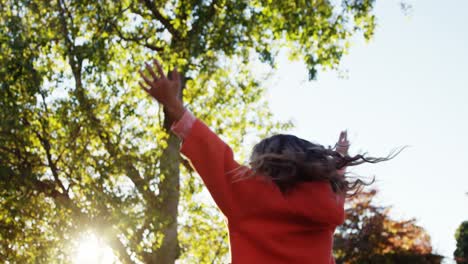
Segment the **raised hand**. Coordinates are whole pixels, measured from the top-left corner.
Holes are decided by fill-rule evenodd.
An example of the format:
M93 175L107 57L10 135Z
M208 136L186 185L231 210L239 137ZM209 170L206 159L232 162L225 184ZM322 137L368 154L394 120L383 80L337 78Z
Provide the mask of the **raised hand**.
M343 130L345 131L341 131L338 141L335 146L337 152L345 156L348 154L348 151L350 144L347 138L347 130Z
M141 70L139 72L144 81L146 85L140 81L139 84L143 89L160 103L165 106L174 119L174 120L178 120L182 115L184 110L182 102L180 99L181 85L181 76L179 72L175 69L170 73L170 79L166 77L162 68L158 60L154 59L153 62L154 65L158 74L154 71L150 64L146 63L146 68L151 76L152 77L145 76Z

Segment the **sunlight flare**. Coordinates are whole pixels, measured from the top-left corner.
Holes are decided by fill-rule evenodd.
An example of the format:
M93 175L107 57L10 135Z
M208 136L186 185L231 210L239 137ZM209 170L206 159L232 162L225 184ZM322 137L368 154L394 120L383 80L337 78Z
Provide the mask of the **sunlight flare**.
M111 248L104 244L96 235L91 233L83 235L78 242L78 247L77 247L73 262L76 264L81 264L85 263L88 264L102 264L117 263L117 259L113 253Z

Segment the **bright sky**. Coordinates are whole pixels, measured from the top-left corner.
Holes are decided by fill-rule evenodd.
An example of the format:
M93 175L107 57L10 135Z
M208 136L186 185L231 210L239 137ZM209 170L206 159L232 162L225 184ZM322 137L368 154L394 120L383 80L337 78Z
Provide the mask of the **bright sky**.
M361 151L366 151L375 156L384 156L393 148L405 145L412 145L392 161L351 170L362 175L375 175L377 180L376 186L380 191L377 203L394 206L392 215L398 219L416 218L418 224L425 228L431 236L435 252L451 258L455 247L454 232L461 222L468 219L468 175L466 167L468 163L468 63L468 1L458 0L437 1L433 0L410 1L414 8L409 17L405 17L397 1L377 1L376 13L378 20L378 28L374 38L369 44L362 40L355 40L349 54L343 60L341 69L348 71L348 79L339 78L337 72L320 73L317 81L308 82L306 68L302 63L290 63L285 56L280 56L278 73L268 82L270 106L279 120L294 119L296 126L290 133L325 145L334 144L341 129L347 129L351 143L351 154Z

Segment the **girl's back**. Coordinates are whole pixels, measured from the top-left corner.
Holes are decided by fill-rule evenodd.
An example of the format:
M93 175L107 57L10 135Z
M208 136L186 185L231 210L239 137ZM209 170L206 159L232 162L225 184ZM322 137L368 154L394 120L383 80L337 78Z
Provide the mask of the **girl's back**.
M228 219L233 264L235 263L333 263L332 251L333 243L333 234L336 226L341 224L344 220L344 210L343 206L344 198L335 194L331 189L329 183L321 182L309 182L301 184L286 194L284 194L273 184L260 177L240 181L233 184L238 204L238 214Z
M226 216L228 220L232 259L232 263L309 263L326 264L333 263L332 251L333 235L336 226L342 223L344 218L343 197L335 193L328 182L304 182L299 184L293 189L284 194L272 181L268 181L266 176L258 175L240 180L234 180L230 172L243 167L234 160L232 151L229 146L225 143L202 122L186 111L180 121L174 124L173 131L183 139L181 151L191 162L193 166L202 178L216 203Z

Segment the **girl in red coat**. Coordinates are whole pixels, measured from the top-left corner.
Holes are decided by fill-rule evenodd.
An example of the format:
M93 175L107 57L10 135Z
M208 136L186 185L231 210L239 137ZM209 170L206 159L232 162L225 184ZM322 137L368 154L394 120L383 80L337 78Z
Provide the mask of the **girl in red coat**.
M292 135L275 135L262 140L254 147L248 167L240 165L234 160L231 148L190 112L184 108L180 99L181 75L175 70L169 74L171 78L166 77L160 64L154 60L156 71L147 63L147 69L151 76L146 76L140 71L144 81L139 84L153 97L164 106L170 118L174 121L171 130L182 139L181 153L188 158L195 169L201 177L216 203L228 220L228 225L232 260L232 264L258 264L267 263L304 264L308 263L321 264L335 263L332 253L334 230L345 220L344 205L345 197L359 190L365 183L357 179L351 180L343 175L345 167L367 162L374 163L392 158L370 158L359 155L352 157L347 155L348 143L346 132L342 132L335 150L318 145Z

